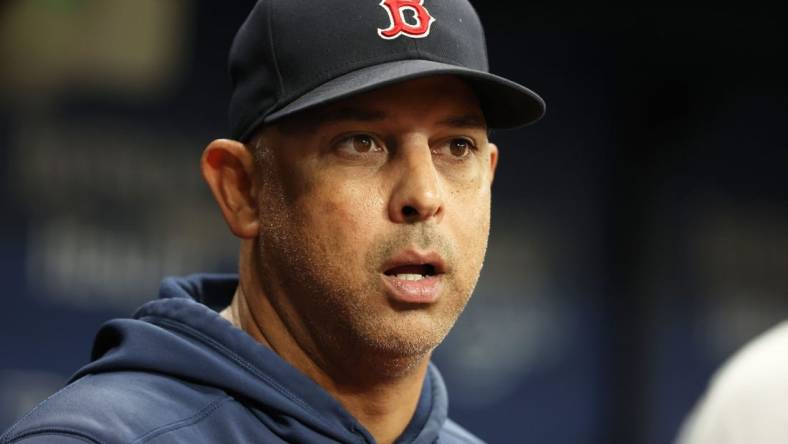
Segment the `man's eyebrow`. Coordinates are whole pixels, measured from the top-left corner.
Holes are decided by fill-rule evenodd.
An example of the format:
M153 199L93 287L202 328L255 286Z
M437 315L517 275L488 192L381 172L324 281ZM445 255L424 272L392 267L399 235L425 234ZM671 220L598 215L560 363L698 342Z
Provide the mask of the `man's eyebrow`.
M439 124L452 127L459 128L487 129L486 121L482 115L477 113L471 113L462 115L454 116L445 119L439 122Z

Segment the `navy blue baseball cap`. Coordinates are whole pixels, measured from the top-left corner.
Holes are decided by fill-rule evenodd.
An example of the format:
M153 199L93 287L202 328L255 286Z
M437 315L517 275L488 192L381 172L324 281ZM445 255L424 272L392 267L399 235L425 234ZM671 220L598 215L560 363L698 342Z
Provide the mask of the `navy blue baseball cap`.
M537 94L522 85L489 72L483 27L471 4L466 0L259 0L235 37L229 54L229 72L232 84L229 117L233 139L247 141L260 126L317 106L394 83L426 76L445 74L457 76L467 81L479 97L481 107L490 128L512 128L534 123L545 113L545 103Z

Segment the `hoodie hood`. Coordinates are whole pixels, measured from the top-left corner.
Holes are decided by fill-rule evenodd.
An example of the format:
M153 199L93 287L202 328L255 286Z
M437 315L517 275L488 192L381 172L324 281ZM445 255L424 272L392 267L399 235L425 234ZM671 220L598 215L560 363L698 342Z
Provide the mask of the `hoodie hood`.
M129 319L113 320L103 325L97 336L92 353L92 362L77 372L71 379L76 380L85 375L127 371L136 371L162 374L192 383L218 388L262 414L255 414L261 419L277 417L268 427L305 428L304 432L314 433L339 442L358 442L360 433L370 443L375 441L359 422L351 415L323 388L281 358L269 348L261 344L220 316L217 311L229 305L238 283L236 275L194 275L184 278L168 278L163 281L158 299L145 304ZM439 371L430 363L416 413L398 442L434 443L447 419L447 393ZM286 417L286 425L280 423Z

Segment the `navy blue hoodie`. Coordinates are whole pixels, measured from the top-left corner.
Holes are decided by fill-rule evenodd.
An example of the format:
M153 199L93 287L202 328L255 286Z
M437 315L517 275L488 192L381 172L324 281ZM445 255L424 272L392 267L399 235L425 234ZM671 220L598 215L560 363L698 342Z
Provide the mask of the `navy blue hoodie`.
M227 322L216 312L229 304L237 284L237 277L228 275L196 275L186 278L170 278L163 281L159 298L142 306L131 319L116 319L105 324L98 333L92 355L92 362L78 371L68 385L35 408L0 437L0 443L66 443L73 444L98 443L374 443L374 439L364 427L321 387L270 350ZM430 365L416 412L397 443L476 443L481 442L447 418L447 396L445 386L436 368Z

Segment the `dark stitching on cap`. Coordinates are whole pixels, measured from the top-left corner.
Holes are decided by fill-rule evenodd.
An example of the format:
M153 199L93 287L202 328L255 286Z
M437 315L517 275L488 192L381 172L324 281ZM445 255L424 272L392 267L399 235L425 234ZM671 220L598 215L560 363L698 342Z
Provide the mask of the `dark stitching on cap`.
M486 37L484 30L485 29L480 16L473 5L469 2L468 4L472 11L471 17L475 17L476 25L482 30L481 35L481 43L483 48L487 48ZM485 56L484 64L485 70L489 71L489 58Z
M275 103L266 109L260 109L240 127L241 131L238 137L239 141L244 141L252 135L250 134L263 123L266 116L272 111L278 108L284 95L283 80L278 64L275 48L273 34L273 28L271 24L273 1L267 3L266 8L266 18L268 31L269 47L278 83L278 94Z
M279 95L277 102L278 103L281 98L283 94L283 80L279 69L277 57L275 49L273 33L273 28L271 24L272 11L273 5L273 1L267 3L267 23L269 38L270 49L272 57L274 68L277 75Z

